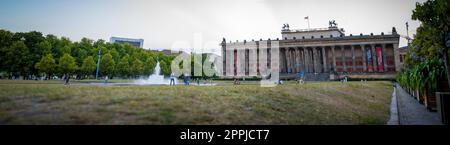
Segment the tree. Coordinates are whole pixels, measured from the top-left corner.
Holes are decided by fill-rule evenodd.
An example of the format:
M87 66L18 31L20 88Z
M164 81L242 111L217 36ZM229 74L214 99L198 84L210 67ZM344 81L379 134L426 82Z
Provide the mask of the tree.
M34 67L34 63L31 62L29 50L27 46L25 45L23 41L14 41L11 46L6 48L6 52L4 56L1 56L6 60L4 60L7 67L7 71L9 72L18 73L23 76L25 80L28 77L24 77L29 74L31 67Z
M47 54L46 56L42 57L42 58L37 64L36 62L35 68L39 70L39 72L44 73L45 73L47 78L50 78L53 73L54 73L55 69L57 66L53 57L52 54Z
M117 72L120 76L124 77L128 77L130 74L130 67L129 60L129 56L128 54L124 56L117 65Z
M43 55L41 56L45 56L51 53L52 46L50 42L46 41L43 41L39 43L38 46L37 46L40 53L41 54Z
M25 45L29 48L34 52L35 51L37 47L36 47L40 42L44 41L45 37L44 39L42 32L32 31L30 32L19 32L14 34L13 39L16 41L20 41L20 40L24 41Z
M55 59L56 58L60 58L62 55L61 51L60 53L61 42L59 38L58 37L51 34L49 34L45 37L45 41L46 41L50 43L52 47L51 46L51 51Z
M93 57L91 56L89 56L84 59L81 67L81 71L83 75L92 75L93 73L96 69L96 64Z
M146 62L145 60L144 69L144 73L147 74L152 74L154 71L155 65L156 67L156 62L153 57L149 56L148 55Z
M104 47L105 45L105 40L100 39L96 41L95 41L93 45L93 47L97 48L100 47Z
M6 52L7 54L8 49L11 45L13 42L12 38L14 34L9 31L0 29L0 57L0 71L5 71L7 67L7 64L4 62L7 61L7 58L5 58Z
M77 70L77 66L75 60L71 55L66 53L59 59L59 65L58 63L59 70L62 74L69 75L70 75L76 71Z
M82 50L86 50L86 51L94 49L93 48L93 40L86 38L82 38L80 42L79 41L79 46Z
M112 55L114 61L117 62L121 61L120 60L120 55L119 54L114 47L108 52Z
M64 54L71 54L72 50L71 52L71 47L67 45L65 47L64 45L61 49L61 53Z
M142 74L144 69L142 61L138 60L140 59L135 59L132 64L131 71L133 75L133 76L137 76Z
M109 53L106 54L101 57L100 70L101 74L105 76L111 76L109 77L113 76L115 68L115 61L113 59L111 54Z
M413 41L413 45L414 45L423 51L424 50L429 51L423 57L430 59L428 54L438 54L440 55L435 57L439 58L443 58L448 83L450 86L450 77L449 54L448 43L450 35L450 27L449 29L450 21L450 0L430 0L423 3L416 3L416 8L413 12L412 19L421 21L422 23L418 30L415 38Z
M71 55L76 58L77 65L78 64L82 64L84 60L88 55L87 56L87 51L83 49L80 43L79 42L75 42L73 45L73 47L71 49Z
M26 69L26 72L22 72L23 74L21 75L31 75L36 74L38 73L37 69L34 68L35 63L39 62L40 60L45 54L43 54L38 45L43 41L45 40L41 32L33 31L29 32L19 32L14 34L13 39L16 41L23 41L27 48L28 54L26 57L27 61L27 65L22 66L23 69Z
M0 30L0 44L3 44L1 45L0 46L1 47L8 46L12 44L13 41L12 37L13 39L13 33L9 31L1 29Z

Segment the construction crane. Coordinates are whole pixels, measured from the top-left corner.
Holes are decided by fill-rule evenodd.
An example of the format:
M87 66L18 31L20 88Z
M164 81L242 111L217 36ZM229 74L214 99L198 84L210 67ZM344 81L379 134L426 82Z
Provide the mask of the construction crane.
M399 36L407 40L407 44L409 45L412 39L413 38L409 37L409 26L408 22L405 23L406 27L406 35L399 34Z
M406 31L407 35L406 36L402 35L404 36L400 35L400 36L406 39L407 39L407 44L409 45L410 44L410 40L412 40L409 36L409 26L408 22L405 23L406 27Z

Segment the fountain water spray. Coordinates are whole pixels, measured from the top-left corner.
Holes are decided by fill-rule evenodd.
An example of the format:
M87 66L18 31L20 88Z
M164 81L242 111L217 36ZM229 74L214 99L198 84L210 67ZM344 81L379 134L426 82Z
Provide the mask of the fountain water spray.
M154 70L153 74L152 74L146 79L141 79L137 81L136 82L136 83L144 85L151 84L157 84L162 85L162 84L166 85L169 84L168 80L165 80L163 75L160 75L161 71L160 64L160 62L158 61Z

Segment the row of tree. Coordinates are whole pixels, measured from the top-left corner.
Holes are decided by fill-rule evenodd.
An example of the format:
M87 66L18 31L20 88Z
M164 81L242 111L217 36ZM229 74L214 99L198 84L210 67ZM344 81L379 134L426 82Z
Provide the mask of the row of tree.
M143 75L148 75L152 73L157 61L160 61L161 70L163 75L169 75L171 62L175 56L165 55L162 53L138 48L126 43L108 43L101 39L96 41L86 38L81 39L79 42L73 42L65 37L59 38L51 34L44 36L42 33L34 31L30 32L19 32L15 33L5 30L0 29L0 71L4 77L13 78L17 78L21 76L25 79L29 79L44 76L49 79L54 76L75 75L80 79L95 76L99 51L101 52L99 75L103 76L129 78L134 78Z

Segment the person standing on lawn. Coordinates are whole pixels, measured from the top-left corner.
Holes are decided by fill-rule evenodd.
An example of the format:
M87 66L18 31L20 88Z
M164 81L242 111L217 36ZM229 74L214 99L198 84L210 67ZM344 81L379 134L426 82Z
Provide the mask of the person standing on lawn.
M174 73L171 73L170 78L170 83L171 87L173 84L175 87L175 78Z

